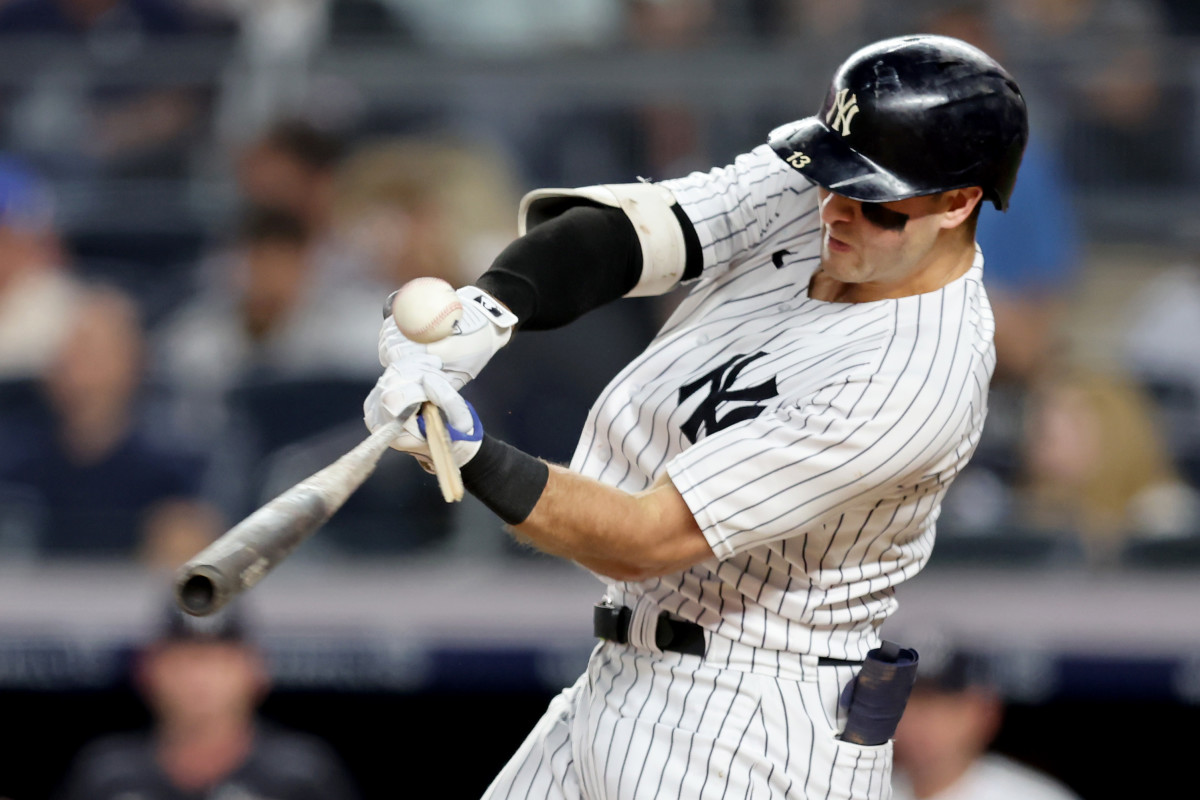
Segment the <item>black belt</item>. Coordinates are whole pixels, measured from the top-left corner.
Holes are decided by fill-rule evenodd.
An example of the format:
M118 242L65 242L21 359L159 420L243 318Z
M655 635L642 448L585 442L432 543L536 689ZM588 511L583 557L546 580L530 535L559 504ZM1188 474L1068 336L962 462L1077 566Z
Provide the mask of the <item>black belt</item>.
M698 624L673 618L663 611L657 619L655 637L656 646L661 650L699 656L704 656L706 647L704 629ZM593 632L596 637L622 644L629 644L628 634L633 611L627 607L619 607L604 603L594 605L593 618ZM818 657L818 666L861 666L862 662L822 657Z

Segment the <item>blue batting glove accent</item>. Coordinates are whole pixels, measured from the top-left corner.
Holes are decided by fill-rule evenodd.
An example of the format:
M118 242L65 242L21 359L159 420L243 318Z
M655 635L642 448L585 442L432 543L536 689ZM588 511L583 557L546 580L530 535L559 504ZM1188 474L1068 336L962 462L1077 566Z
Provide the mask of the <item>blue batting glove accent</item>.
M471 402L463 400L472 418L472 431L468 433L460 431L449 424L446 425L451 441L481 442L484 433L482 423ZM425 423L423 416L418 413L417 422L421 436L427 438Z

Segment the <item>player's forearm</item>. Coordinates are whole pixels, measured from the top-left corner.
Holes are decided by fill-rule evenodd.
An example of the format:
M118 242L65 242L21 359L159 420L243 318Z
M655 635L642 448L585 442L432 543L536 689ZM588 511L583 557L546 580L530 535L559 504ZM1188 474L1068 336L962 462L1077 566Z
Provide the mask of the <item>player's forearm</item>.
M575 200L572 207L533 228L509 245L475 284L505 304L520 319L520 327L533 330L560 327L591 310L631 293L659 294L680 280L700 275L704 258L695 228L679 205L660 205L661 215L640 222L641 233L623 209ZM662 244L673 239L680 243L678 251Z
M642 261L640 245L632 224L620 209L584 206L573 208L535 228L506 247L493 264L475 283L502 302L516 315L522 328L536 330L562 326L591 310L621 297L635 286L640 276Z
M573 560L601 574L620 580L643 580L675 572L712 557L713 553L681 496L668 480L644 492L632 495L560 467L551 467L545 490L527 519L513 527L519 537L550 553Z

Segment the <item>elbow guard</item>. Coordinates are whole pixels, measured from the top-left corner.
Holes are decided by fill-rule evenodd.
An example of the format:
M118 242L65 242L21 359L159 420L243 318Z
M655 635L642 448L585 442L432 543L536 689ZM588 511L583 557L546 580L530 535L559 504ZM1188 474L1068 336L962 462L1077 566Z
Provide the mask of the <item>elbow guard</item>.
M573 189L539 189L526 194L520 204L518 225L521 236L539 224L561 214L573 206L595 204L621 209L633 224L641 246L642 266L638 283L624 296L631 297L657 295L667 293L683 278L687 260L687 249L684 232L673 208L677 204L673 195L666 187L647 182L628 184L597 185Z

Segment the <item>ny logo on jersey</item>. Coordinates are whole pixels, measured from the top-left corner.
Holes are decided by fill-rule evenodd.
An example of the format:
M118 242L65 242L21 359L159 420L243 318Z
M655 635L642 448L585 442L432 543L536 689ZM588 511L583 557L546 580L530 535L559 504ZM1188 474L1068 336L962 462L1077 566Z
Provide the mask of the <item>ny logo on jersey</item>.
M738 389L732 388L743 368L767 354L761 351L751 355L736 355L696 381L681 387L679 394L681 403L705 386L709 387L709 394L680 428L691 443L695 444L702 429L708 435L743 421L753 419L760 415L765 408L757 402L778 396L775 376L758 385ZM716 414L717 408L722 402L751 402L753 404L731 410L718 420Z
M850 133L851 120L859 111L855 95L849 93L848 89L844 88L838 91L833 104L826 115L826 122L835 130L847 137Z

